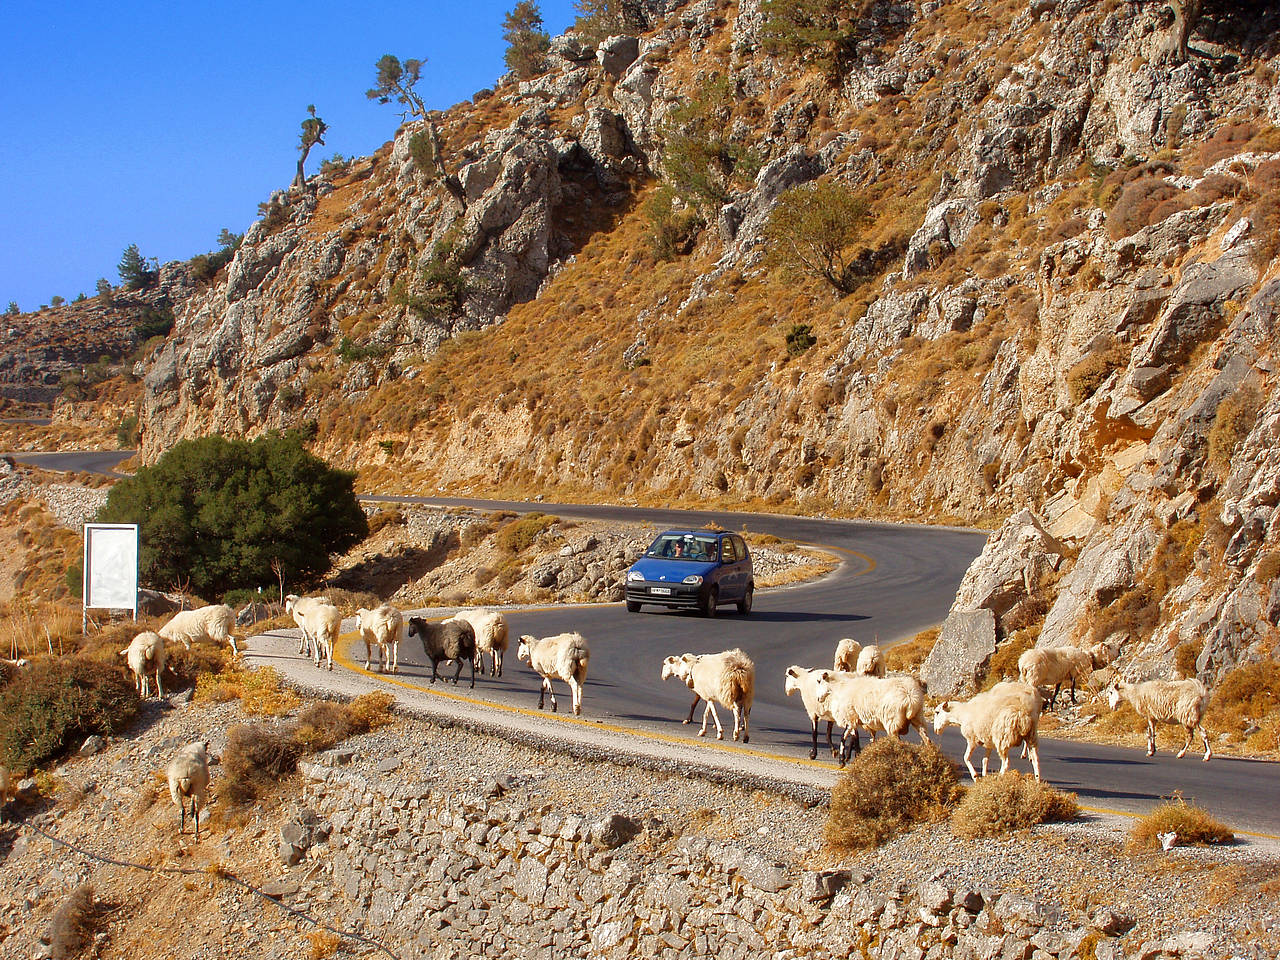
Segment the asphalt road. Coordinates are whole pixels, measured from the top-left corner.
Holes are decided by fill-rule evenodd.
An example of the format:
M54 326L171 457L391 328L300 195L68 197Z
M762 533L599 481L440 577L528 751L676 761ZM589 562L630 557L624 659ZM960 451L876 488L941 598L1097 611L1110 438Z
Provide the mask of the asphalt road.
M538 684L526 665L516 662L514 638L523 633L545 636L568 630L579 630L590 642L592 652L583 716L653 737L687 737L695 743L696 726L682 726L692 697L680 683L659 680L662 659L669 654L712 652L739 645L757 661L757 690L751 721L751 751L806 760L811 736L799 699L784 696L783 675L788 664L827 665L841 636L892 644L944 619L963 574L984 543L984 535L965 530L789 517L617 507L406 497L370 497L376 501L542 511L562 516L631 522L647 520L658 526L697 526L713 521L733 530L747 529L824 547L844 560L834 573L811 584L757 591L753 613L744 619L726 605L715 619L649 607L628 615L620 603L509 611L513 643L502 679L479 678L474 693L465 686L447 689L510 707L537 708ZM1041 742L1042 774L1055 784L1078 793L1082 802L1095 808L1136 813L1178 793L1238 828L1280 837L1280 764L1220 757L1203 764L1195 748L1181 761L1168 749L1181 735L1165 727L1154 759L1139 750L1048 739ZM131 452L14 455L16 459L57 470L108 470ZM431 689L430 670L413 644L403 645L401 681ZM964 743L953 729L942 735L943 748L958 760ZM330 673L315 671L314 683L322 687ZM559 687L562 712L569 699L567 689Z
M3 454L12 458L17 462L53 471L101 473L117 477L124 476L115 472L114 467L135 454L135 450L118 450L116 451L82 451L60 452L16 451Z

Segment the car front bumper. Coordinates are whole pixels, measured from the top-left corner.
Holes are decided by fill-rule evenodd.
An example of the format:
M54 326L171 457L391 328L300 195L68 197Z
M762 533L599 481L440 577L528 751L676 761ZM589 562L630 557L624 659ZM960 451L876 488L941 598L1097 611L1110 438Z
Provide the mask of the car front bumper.
M687 585L679 583L663 583L643 581L627 582L624 599L629 602L662 605L670 607L695 608L700 605L703 585Z

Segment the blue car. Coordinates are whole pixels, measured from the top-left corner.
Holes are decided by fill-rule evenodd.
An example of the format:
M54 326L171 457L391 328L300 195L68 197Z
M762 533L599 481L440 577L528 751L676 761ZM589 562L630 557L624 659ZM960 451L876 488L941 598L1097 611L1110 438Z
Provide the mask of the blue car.
M714 617L720 604L735 603L740 614L747 615L752 607L754 588L752 561L746 544L740 535L726 532L670 530L659 535L643 555L628 571L625 588L626 610L637 613L643 604L698 610L704 617Z

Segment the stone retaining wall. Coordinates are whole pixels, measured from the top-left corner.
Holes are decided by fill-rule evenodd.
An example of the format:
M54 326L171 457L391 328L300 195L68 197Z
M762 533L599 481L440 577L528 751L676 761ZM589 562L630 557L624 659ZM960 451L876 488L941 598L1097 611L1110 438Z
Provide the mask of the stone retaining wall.
M303 902L331 900L365 932L405 957L673 958L713 956L727 960L756 956L914 960L1071 960L1083 956L1114 960L1126 955L1117 936L1134 925L1130 919L1100 907L1085 925L1064 916L1064 910L1010 892L951 888L939 882L903 883L883 891L858 870L813 870L768 861L740 844L693 835L674 837L659 819L616 815L588 818L548 805L529 807L505 792L513 784L494 781L485 796L460 797L396 773L397 759L382 762L385 775L356 773L323 754L320 762L300 764L305 780L299 816L281 829L280 854L300 878L273 885L271 892ZM1138 948L1134 957L1195 956L1213 946L1206 934L1184 934Z

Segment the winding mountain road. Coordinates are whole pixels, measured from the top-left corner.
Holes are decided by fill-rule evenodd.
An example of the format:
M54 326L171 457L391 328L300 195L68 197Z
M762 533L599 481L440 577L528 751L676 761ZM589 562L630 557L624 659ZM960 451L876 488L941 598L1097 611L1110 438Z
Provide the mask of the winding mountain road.
M892 644L943 620L968 564L981 550L985 535L967 530L766 515L603 506L410 497L364 497L375 502L546 512L568 518L692 527L711 522L820 546L842 558L839 569L815 582L757 592L753 613L744 618L724 607L716 619L648 607L629 615L621 604L542 607L507 611L513 639L503 678L478 678L476 687L433 686L420 649L403 645L400 676L388 679L365 673L356 662L354 636L344 635L339 669L329 674L296 657L294 642L284 638L253 638L253 657L274 665L313 688L350 692L383 683L439 712L489 717L496 725L538 725L566 738L589 734L591 727L627 732L627 740L679 746L677 753L729 770L768 759L772 776L789 769L802 782L825 786L835 777L830 761L809 762L810 730L799 699L784 696L783 675L788 664L827 665L839 637ZM1100 810L1139 813L1177 792L1240 829L1280 838L1280 764L1224 757L1203 764L1194 748L1183 761L1175 759L1169 745L1181 735L1166 727L1154 759L1139 750L1060 740L1041 740L1042 772L1054 784L1078 793L1083 803ZM739 645L757 661L757 686L749 746L699 741L680 721L689 714L690 694L680 683L659 680L661 660L669 654L712 652ZM527 666L515 660L515 638L522 633L544 636L575 629L587 636L592 653L582 721L535 715L538 684ZM55 455L41 455L47 469L109 469L130 452L65 455L74 466L59 466ZM952 729L942 736L942 745L954 758L963 755L963 739ZM569 697L561 684L562 710Z

